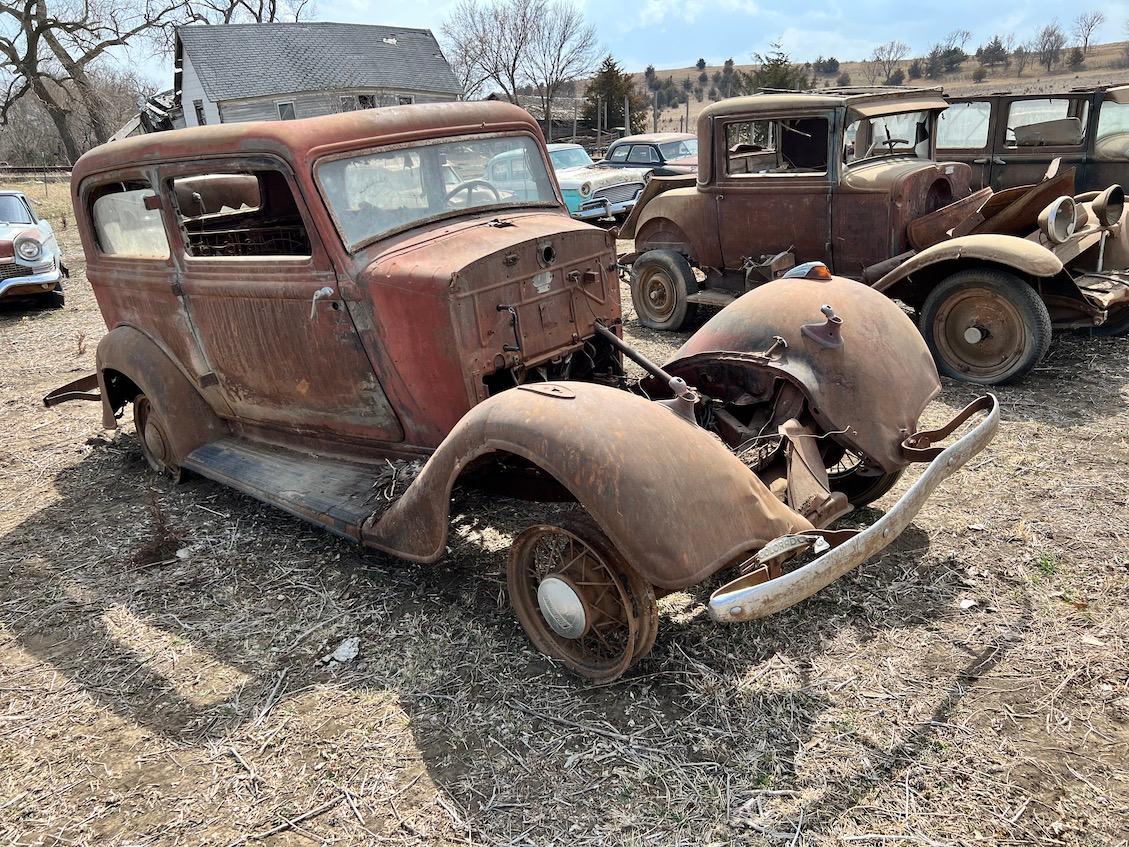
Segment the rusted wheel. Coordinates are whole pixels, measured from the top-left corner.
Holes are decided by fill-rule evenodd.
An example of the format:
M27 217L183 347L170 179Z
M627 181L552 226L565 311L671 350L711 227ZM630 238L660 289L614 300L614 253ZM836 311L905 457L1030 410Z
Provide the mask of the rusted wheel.
M697 281L685 257L672 251L654 250L641 255L633 264L632 300L640 321L644 326L659 330L676 331L682 328L693 312L687 296L698 291Z
M145 459L152 469L177 481L181 478L181 469L175 462L165 424L147 396L142 393L137 395L133 400L135 426Z
M599 527L587 516L567 515L555 525L546 524L529 527L516 538L510 552L507 575L510 602L524 630L540 652L564 662L572 671L598 682L614 680L652 647L657 631L657 611L653 589L632 570Z
M1011 273L988 268L977 268L952 274L931 292L920 311L920 327L940 372L953 378L980 384L999 384L1017 381L1028 373L1045 355L1051 341L1051 323L1048 310L1036 291L1023 280Z

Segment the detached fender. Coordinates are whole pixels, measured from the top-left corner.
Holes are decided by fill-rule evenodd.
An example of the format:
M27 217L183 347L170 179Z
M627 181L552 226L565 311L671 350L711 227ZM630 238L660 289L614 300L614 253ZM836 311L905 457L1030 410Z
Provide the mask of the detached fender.
M628 561L648 582L670 591L690 586L759 549L776 536L811 524L772 495L760 479L713 436L660 405L621 390L588 383L561 382L527 385L498 394L472 409L441 444L406 493L377 520L370 519L361 530L364 543L409 560L434 563L443 553L448 532L450 493L461 472L476 461L494 454L517 456L533 464L557 481L589 512Z
M226 426L204 399L193 384L164 350L138 329L130 326L119 326L112 330L99 342L96 353L96 367L103 408L103 425L109 429L116 428L116 416L125 403L133 399L132 393L135 388L145 394L166 425L173 457L178 464L190 453L203 444L227 434Z
M896 287L911 275L928 267L955 261L978 260L1013 269L1037 278L1055 277L1063 271L1063 263L1052 251L1038 243L1014 236L994 234L978 234L955 238L930 246L883 276L872 285L878 291L897 296Z

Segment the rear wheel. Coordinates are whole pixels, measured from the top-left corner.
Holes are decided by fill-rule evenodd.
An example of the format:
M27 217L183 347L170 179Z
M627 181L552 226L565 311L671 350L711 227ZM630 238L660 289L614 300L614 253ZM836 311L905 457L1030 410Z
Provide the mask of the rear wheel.
M145 460L154 471L170 477L175 481L179 481L182 472L173 454L166 424L147 396L142 393L134 397L134 422Z
M1051 338L1051 321L1046 305L1031 286L1014 274L990 268L976 268L956 273L943 280L927 297L920 313L920 328L940 372L949 377L979 384L999 384L1017 381L1027 374L1046 354Z
M657 630L657 608L653 588L634 572L592 518L582 515L566 515L556 524L537 525L524 530L513 542L506 572L511 605L527 635L540 652L564 662L572 671L600 683L615 679L652 648Z
M682 328L695 311L687 300L688 295L698 293L697 281L687 260L680 254L666 250L655 250L644 253L633 264L632 300L640 321L644 326L659 330L676 331Z
M902 470L884 474L866 474L862 461L856 454L848 450L841 450L837 458L833 456L828 459L828 482L831 491L843 493L852 507L861 508L881 498L895 485L902 475Z

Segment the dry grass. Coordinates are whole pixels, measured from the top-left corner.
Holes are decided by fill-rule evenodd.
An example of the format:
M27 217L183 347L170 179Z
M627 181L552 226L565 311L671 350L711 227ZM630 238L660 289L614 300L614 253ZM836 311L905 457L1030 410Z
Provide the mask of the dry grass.
M940 490L913 526L879 558L805 604L763 622L719 629L702 614L705 589L664 599L658 645L642 665L612 687L587 687L532 651L506 605L502 568L507 539L537 514L520 503L461 496L447 558L421 568L365 551L204 480L174 486L151 476L129 425L104 434L94 403L42 409L39 396L89 368L102 327L89 287L77 272L62 312L7 309L0 314L6 434L0 467L0 844L322 844L659 845L696 844L1123 844L1129 820L1129 693L1124 656L1129 604L1129 342L1062 334L1038 372L1022 386L1001 389L1006 422L995 444ZM928 419L936 422L975 393L950 382ZM631 320L628 334L658 358L680 340L644 332ZM360 636L360 657L342 666L320 661L348 636ZM144 545L171 536L171 556L137 558ZM678 527L652 527L639 515L639 532L677 532ZM74 242L64 239L72 265L81 267ZM76 357L76 333L89 341Z

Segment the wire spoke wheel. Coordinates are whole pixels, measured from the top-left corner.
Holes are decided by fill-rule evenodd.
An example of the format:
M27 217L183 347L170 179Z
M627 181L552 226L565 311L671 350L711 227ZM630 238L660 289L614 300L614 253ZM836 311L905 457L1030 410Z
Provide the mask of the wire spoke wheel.
M900 470L885 474L868 472L864 458L853 451L838 444L833 443L824 454L824 461L827 469L829 486L831 491L844 493L852 507L860 508L873 502L888 492L896 483L904 471Z
M524 530L513 542L506 571L510 602L523 628L536 648L544 654L562 661L574 672L598 682L614 680L653 646L659 624L653 589L635 574L593 520L584 516L564 516L558 525L537 525Z

